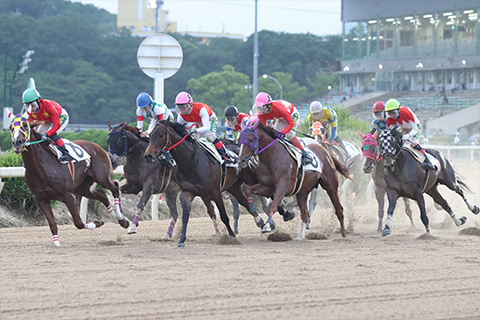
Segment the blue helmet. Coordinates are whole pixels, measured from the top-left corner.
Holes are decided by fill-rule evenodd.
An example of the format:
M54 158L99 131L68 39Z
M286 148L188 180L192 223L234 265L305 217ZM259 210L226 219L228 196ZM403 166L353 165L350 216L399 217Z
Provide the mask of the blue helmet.
M141 108L145 108L147 106L152 103L153 100L151 96L148 94L144 92L142 92L137 96L136 101L137 107Z

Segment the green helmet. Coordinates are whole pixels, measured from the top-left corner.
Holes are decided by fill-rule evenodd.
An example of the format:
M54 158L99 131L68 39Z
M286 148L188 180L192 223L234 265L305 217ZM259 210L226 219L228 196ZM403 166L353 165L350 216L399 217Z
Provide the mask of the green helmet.
M396 110L400 108L400 106L398 100L394 99L390 99L386 102L385 106L385 110L386 112Z
M28 103L36 100L41 98L41 96L39 92L35 89L29 88L24 91L22 95L23 103Z

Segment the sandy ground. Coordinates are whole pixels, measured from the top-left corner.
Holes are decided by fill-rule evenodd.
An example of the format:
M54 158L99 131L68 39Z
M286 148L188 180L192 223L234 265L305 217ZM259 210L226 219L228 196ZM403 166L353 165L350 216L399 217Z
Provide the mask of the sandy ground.
M177 240L165 241L160 240L168 226L169 220L141 222L138 234L129 236L119 225L109 221L103 227L92 231L78 230L72 225L60 225L61 248L53 247L49 227L21 227L0 229L0 273L3 279L0 292L0 319L292 319L480 319L480 235L464 235L461 231L480 227L480 216L473 215L458 196L449 191L442 191L456 213L469 217L465 227L454 227L445 213L436 211L428 200L433 237L426 237L415 203L413 208L416 227L411 228L400 204L395 214L392 235L382 238L376 231L376 205L359 205L345 210L349 233L344 240L337 231L338 223L329 204L320 199L324 206L315 210L309 232L327 235L327 240L272 242L255 225L251 216L241 215L238 238L240 245L221 245L221 235L216 235L209 217L190 219L186 248L176 248ZM456 162L455 166L476 194L467 194L472 203L480 204L480 165ZM298 217L287 223L276 217L278 229L296 238L300 223Z

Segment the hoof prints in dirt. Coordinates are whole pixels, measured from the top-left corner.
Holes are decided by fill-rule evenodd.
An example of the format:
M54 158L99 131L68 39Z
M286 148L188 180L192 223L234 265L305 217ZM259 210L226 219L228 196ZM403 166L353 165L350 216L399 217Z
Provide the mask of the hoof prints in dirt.
M241 245L241 242L237 239L228 235L223 235L218 241L219 244L224 245Z
M271 234L267 237L268 242L269 241L276 242L281 242L290 241L294 240L292 238L289 234L282 232L275 232Z
M467 235L480 236L480 229L475 227L468 227L470 228L466 228L460 231L459 232L460 235Z

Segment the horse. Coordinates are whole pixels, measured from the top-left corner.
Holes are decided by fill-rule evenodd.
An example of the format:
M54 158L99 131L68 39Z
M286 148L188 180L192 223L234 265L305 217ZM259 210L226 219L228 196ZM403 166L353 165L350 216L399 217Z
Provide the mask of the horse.
M139 220L147 202L153 194L164 193L169 210L171 220L168 228L163 238L164 240L171 239L178 215L176 200L180 190L175 180L176 174L176 168L170 168L163 165L160 161L152 163L148 163L145 158L144 154L149 142L147 138L141 138L139 129L124 122L112 127L109 121L109 134L107 140L109 151L113 155L126 158L124 168L124 172L127 182L119 188L121 192L127 194L137 194L142 190L142 195L137 205L137 210L135 218L127 234L132 234L136 233ZM213 222L216 233L220 233L214 209L210 201L205 203L209 215Z
M243 128L240 136L239 143L241 147L238 161L241 168L246 168L251 160L258 158L258 164L256 168L257 184L246 186L247 194L253 193L266 197L273 197L270 209L269 218L262 232L269 232L273 214L284 197L288 195L295 195L301 212L302 225L295 241L300 242L305 238L305 230L310 217L307 206L307 196L319 183L327 193L335 209L335 213L340 223L342 237L345 237L343 209L338 196L338 188L337 169L347 178L348 173L345 167L337 160L331 157L326 149L318 144L310 144L305 147L307 152L314 153L316 160L311 166L317 170L306 170L300 177L298 169L303 169L291 155L284 144L278 142L275 130L265 126L257 120Z
M66 145L73 149L70 153L82 157L87 153L90 157L83 161L70 162L66 164L58 162L48 143L41 139L41 135L35 129L35 125L31 127L26 118L19 115L13 117L10 127L13 147L16 154L21 153L25 168L25 181L34 196L35 201L47 219L53 238L54 246L60 246L57 227L50 204L51 199L65 203L72 216L75 226L79 229L94 229L104 225L100 219L87 224L82 221L75 200L74 193L90 199L98 200L104 204L108 212L114 216L123 228L128 228L129 222L122 214L121 210L118 183L113 180L113 170L108 153L98 145L92 142L83 140L76 140L73 144L67 141ZM101 189L89 189L94 182L102 187L111 191L114 198L114 209L110 203L105 191Z
M148 162L153 162L168 150L177 164L177 182L181 190L180 197L183 215L182 220L183 224L178 247L185 247L186 233L192 201L196 196L200 196L204 202L209 201L214 201L219 211L221 219L231 237L236 237L229 224L229 219L226 213L221 193L227 191L236 198L241 205L245 207L254 218L257 225L261 228L264 224L263 219L257 214L252 202L246 198L241 188L243 181L238 178L238 168L234 166L224 166L205 150L198 141L193 138L187 133L184 125L168 121L160 121L155 126L150 135L150 141L144 155Z
M317 121L312 124L312 135L317 142L330 152L331 156L337 158L347 169L351 178L352 179L345 179L340 173L338 175L340 186L340 197L342 204L346 205L347 203L353 206L353 201L358 191L359 182L355 183L355 179L359 180L362 173L362 151L358 145L354 141L346 139L342 139L345 149L342 148L339 143L335 141L331 144L328 141L326 137L326 129L321 122Z
M410 142L402 143L402 136L399 130L394 128L391 130L384 130L378 137L378 143L380 147L380 152L384 159L384 163L385 181L387 185L387 195L389 203L387 214L387 220L384 228L382 234L384 236L391 234L392 221L392 217L396 204L397 199L403 196L417 201L420 210L421 220L425 227L427 233L430 233L429 220L426 213L425 204L423 193L426 193L432 197L435 203L441 206L450 216L453 220L456 226L462 226L468 218L464 216L458 219L447 202L438 191L438 184L442 184L461 196L467 206L474 214L478 214L480 210L476 205L471 204L465 196L462 187L469 191L468 187L464 182L457 178L455 171L446 157L441 153L432 149L424 150L431 156L430 160L435 165L437 170L425 170L422 166L423 159L419 158L409 147Z
M375 134L367 133L365 135L358 131L362 138L363 162L363 171L367 174L371 174L374 185L374 190L376 199L378 206L378 222L377 231L381 232L383 228L384 209L385 195L387 190L387 186L385 181L384 166L384 161L379 152L377 142L378 131L375 131ZM414 224L412 216L412 211L410 207L410 201L408 198L402 197L405 204L405 212L409 219L412 227L414 227Z

